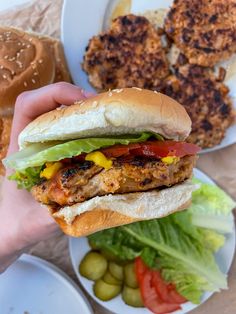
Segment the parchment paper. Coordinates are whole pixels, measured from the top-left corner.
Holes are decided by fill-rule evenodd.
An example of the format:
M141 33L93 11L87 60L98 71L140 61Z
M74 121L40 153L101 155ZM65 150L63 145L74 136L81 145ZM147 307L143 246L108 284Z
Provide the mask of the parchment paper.
M0 12L0 22L2 25L22 27L25 30L31 30L58 38L60 37L60 24L62 0L37 0L16 8L10 11ZM216 152L201 155L198 162L197 167L207 174L221 187L231 195L236 200L236 144ZM30 253L41 257L53 263L62 269L69 275L79 284L71 265L68 248L68 238L62 234L57 237L40 243L31 249ZM224 291L217 293L201 306L191 313L196 314L232 314L236 313L236 262L235 259L229 274L229 290ZM88 297L94 309L96 314L108 314L109 312L105 310Z

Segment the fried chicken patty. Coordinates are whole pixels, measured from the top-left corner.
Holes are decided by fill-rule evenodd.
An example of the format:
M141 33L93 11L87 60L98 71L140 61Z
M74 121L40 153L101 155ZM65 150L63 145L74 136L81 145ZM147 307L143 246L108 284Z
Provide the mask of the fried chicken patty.
M165 30L169 36L187 57L190 63L205 66L213 66L219 61L229 58L236 50L236 1L234 0L179 0L175 0L165 20Z
M228 95L229 90L223 83L218 81L211 70L200 66L194 65L187 64L175 67L175 73L171 75L165 80L162 92L174 99L184 106L192 121L192 131L187 140L204 148L215 146L221 142L225 135L226 129L234 122L234 113L231 100Z
M190 177L197 156L185 156L175 163L169 165L159 160L153 160L147 161L135 159L131 162L114 162L113 167L109 171L95 165L91 162L85 162L81 164L68 166L60 170L51 180L45 181L33 187L31 192L36 200L42 203L51 205L58 204L61 206L70 205L81 202L96 196L100 196L108 194L118 194L142 191L146 191L151 189L169 186L179 183Z
M144 17L132 15L128 15L119 17L113 21L110 30L92 38L89 43L84 56L83 69L88 73L90 83L99 91L117 88L131 87L135 86L140 88L155 89L160 85L162 79L166 77L169 73L168 63L167 58L161 44L161 38L148 20Z

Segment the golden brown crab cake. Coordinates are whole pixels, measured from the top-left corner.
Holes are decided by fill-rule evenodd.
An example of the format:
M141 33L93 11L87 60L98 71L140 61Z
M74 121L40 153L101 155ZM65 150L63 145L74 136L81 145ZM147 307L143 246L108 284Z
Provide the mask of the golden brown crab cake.
M232 103L228 95L229 90L223 83L218 81L213 72L208 68L203 67L196 65L186 64L181 66L175 67L175 73L171 75L165 80L163 92L176 100L184 106L192 121L192 131L187 140L204 148L212 147L220 143L224 137L227 129L233 122L235 117Z
M157 89L164 78L168 76L169 72L169 67L166 55L161 42L161 38L155 29L145 17L131 15L121 16L114 20L109 30L94 37L90 40L84 56L83 69L88 73L90 83L98 90L105 90L117 88L132 87L134 86L149 89Z
M191 64L197 64L203 66L214 66L218 61L228 59L236 50L236 0L229 0L225 1L219 0L175 0L165 20L165 30L170 38L171 38L177 46L187 57Z

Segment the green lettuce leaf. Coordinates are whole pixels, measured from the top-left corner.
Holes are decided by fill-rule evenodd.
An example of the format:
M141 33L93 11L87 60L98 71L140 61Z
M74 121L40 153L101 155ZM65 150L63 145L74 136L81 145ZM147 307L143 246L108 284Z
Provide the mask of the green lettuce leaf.
M12 180L17 182L17 187L20 189L25 189L29 191L33 186L39 182L40 174L42 167L34 167L26 169L25 170L21 172L17 171L15 173L8 177L9 180Z
M225 236L213 230L202 228L198 228L202 241L203 244L209 249L213 252L216 252L224 245L225 241Z
M51 162L60 160L66 158L70 158L74 156L80 155L82 153L89 153L95 150L105 147L112 146L116 144L120 144L127 145L130 143L134 143L141 142L145 141L152 136L154 136L160 140L164 140L159 134L143 133L140 135L132 135L114 138L88 138L75 140L64 142L53 142L32 144L28 147L6 158L3 162L5 166L13 169L22 171L24 169L32 167L36 167L44 165L47 162Z
M92 245L100 249L107 250L122 260L129 260L139 255L141 255L145 262L152 268L155 266L161 270L165 280L175 283L178 291L189 300L195 303L200 303L200 297L204 291L217 291L227 287L226 279L225 275L221 273L215 261L212 250L206 248L200 241L193 238L175 223L175 220L172 215L161 219L139 222L113 229L108 231L107 230L88 236Z
M215 230L219 232L224 233L232 232L233 228L232 210L236 205L232 198L216 185L201 183L201 187L197 190L193 192L192 199L192 203L189 210L192 216L192 222L195 226L202 227ZM199 181L195 179L195 182L199 182Z

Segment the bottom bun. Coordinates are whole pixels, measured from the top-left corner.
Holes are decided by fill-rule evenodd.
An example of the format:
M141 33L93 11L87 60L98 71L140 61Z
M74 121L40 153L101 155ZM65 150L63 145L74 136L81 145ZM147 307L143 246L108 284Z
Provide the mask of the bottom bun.
M169 188L162 189L161 191L156 190L145 192L130 193L118 195L107 195L99 197L95 197L87 201L70 206L65 207L56 212L50 207L50 212L65 234L76 237L85 236L101 230L127 224L138 221L164 217L174 212L186 209L190 205L191 201L192 192L198 188L198 184L194 184L189 180Z

